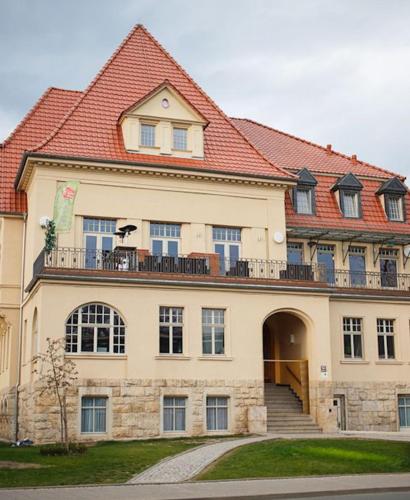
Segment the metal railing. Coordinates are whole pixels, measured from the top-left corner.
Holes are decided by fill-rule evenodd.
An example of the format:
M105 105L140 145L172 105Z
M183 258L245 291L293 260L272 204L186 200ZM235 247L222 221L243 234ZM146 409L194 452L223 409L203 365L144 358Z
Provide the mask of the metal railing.
M112 251L94 250L79 248L60 247L48 252L44 250L40 253L33 266L34 277L45 268L80 270L98 270L109 271L159 273L168 273L250 279L293 281L324 285L337 288L371 289L378 290L388 289L393 290L410 291L410 275L397 273L358 272L338 269L328 269L322 264L294 264L284 261L260 259L235 259L221 258L218 254L196 255L152 255L134 250L116 249Z

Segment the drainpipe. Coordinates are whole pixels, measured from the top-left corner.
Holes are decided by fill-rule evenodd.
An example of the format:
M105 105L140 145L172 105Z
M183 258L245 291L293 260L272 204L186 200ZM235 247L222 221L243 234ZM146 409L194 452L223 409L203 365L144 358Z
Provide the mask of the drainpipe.
M19 436L19 389L21 380L22 360L23 315L24 288L25 276L25 266L26 244L27 213L25 213L23 219L22 251L21 266L21 280L20 284L21 288L20 295L19 320L18 350L18 367L16 384L15 389L15 441L17 441Z

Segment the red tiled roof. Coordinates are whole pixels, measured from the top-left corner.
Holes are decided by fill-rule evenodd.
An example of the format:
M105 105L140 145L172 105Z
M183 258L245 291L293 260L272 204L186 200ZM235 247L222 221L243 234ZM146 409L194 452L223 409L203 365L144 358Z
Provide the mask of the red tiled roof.
M144 27L138 25L132 31L89 86L67 117L35 151L51 155L87 158L91 159L140 162L253 175L287 179L292 178L292 174L276 166L254 147L231 122L230 120L161 46ZM131 106L161 84L167 79L209 122L204 134L205 160L128 153L124 148L119 121L121 114Z
M343 175L350 172L358 176L368 176L382 178L389 178L397 174L359 160L355 161L350 157L305 140L278 130L248 119L231 118L233 122L244 135L273 162L284 169L299 169L305 167L314 172Z
M271 128L251 120L232 118L233 123L244 133L253 144L275 163L283 168L288 168L292 171L299 170L306 166L315 176L318 183L315 189L316 207L316 215L306 215L298 214L294 211L289 192L286 196L286 222L287 226L336 229L340 228L355 230L410 234L410 194L406 194L406 222L393 222L388 220L380 200L376 193L385 179L397 175L375 166L359 161L354 161L350 158L317 145ZM330 190L338 178L350 172L359 177L364 188L361 192L362 214L361 219L350 219L343 217L339 208L335 193Z
M77 100L81 92L53 88L49 88L42 96L6 140L0 146L0 212L26 212L26 193L17 193L14 188L14 180L24 151L34 147L54 129Z

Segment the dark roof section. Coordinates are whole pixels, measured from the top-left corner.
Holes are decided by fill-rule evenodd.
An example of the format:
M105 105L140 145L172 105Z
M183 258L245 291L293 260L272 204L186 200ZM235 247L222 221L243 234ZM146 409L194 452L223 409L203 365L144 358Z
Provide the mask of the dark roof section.
M344 176L336 181L336 182L332 188L332 191L336 191L340 189L343 189L356 191L360 191L363 189L363 185L353 173L349 173Z
M316 179L310 172L307 168L304 168L298 172L298 183L296 184L303 186L316 186L318 182Z
M382 185L376 194L380 195L383 194L389 194L404 195L408 192L406 187L400 179L396 177L393 177L382 184Z

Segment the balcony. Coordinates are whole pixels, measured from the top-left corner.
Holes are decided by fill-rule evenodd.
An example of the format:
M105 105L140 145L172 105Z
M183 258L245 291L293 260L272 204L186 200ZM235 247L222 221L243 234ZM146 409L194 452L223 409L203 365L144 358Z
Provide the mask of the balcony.
M218 254L194 254L175 256L161 256L151 255L145 250L128 249L121 247L113 251L89 250L81 248L57 248L48 253L43 250L39 255L33 266L33 282L38 276L54 274L59 275L77 274L90 276L105 275L120 278L155 278L164 279L172 275L173 280L187 278L198 281L264 283L284 284L295 286L340 289L410 292L410 274L366 272L356 272L338 269L332 270L318 264L291 264L284 261L242 258L238 260L221 259Z

